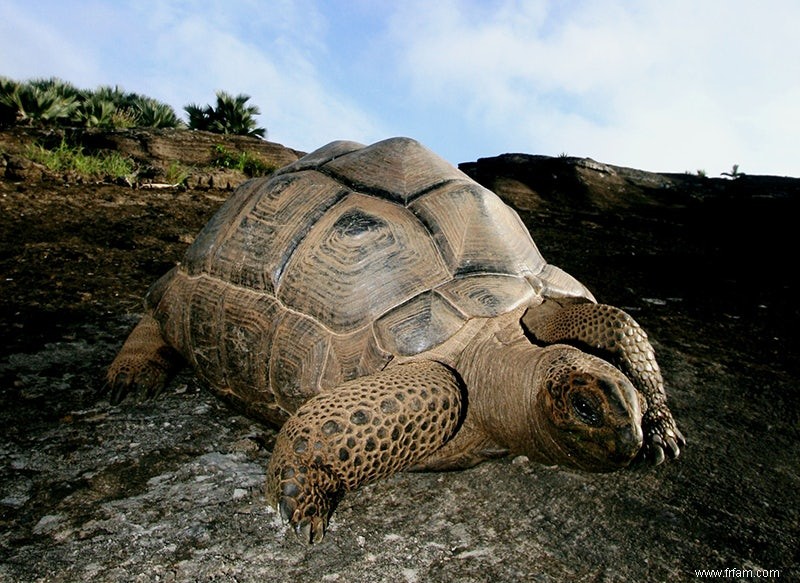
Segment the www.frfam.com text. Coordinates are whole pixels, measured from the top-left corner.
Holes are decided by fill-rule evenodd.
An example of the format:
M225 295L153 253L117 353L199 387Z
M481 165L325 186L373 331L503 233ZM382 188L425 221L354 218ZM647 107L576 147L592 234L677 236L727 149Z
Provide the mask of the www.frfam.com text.
M695 570L695 576L699 578L735 578L739 579L744 578L780 578L780 569L747 569L727 568L725 569L701 569Z

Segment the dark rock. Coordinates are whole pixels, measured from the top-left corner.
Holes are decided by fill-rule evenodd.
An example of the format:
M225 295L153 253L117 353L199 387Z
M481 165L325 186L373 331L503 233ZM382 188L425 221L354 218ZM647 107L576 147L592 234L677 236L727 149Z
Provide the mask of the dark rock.
M45 167L30 160L22 156L12 154L8 154L4 156L0 156L0 167L3 171L2 174L8 180L12 182L33 181L40 181L49 174Z

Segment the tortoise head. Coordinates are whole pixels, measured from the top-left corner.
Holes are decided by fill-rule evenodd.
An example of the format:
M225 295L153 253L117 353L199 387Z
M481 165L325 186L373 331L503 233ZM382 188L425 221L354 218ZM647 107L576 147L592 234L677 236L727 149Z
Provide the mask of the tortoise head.
M553 345L543 349L537 364L533 390L534 424L534 457L550 463L562 464L593 471L610 471L629 465L642 446L643 436L641 424L643 401L627 377L606 361L567 345Z

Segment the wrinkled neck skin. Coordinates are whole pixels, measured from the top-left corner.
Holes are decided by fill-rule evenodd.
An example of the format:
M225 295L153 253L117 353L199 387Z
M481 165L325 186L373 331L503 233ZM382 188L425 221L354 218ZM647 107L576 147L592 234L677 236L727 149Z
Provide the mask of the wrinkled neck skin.
M499 332L486 334L476 338L463 352L456 366L464 379L469 391L469 403L465 425L474 427L483 432L498 446L507 450L514 455L521 454L541 463L579 467L575 460L559 444L554 437L554 427L545 417L547 409L540 401L540 393L544 388L542 360L547 358L547 351L530 343L520 328L518 332L512 326Z

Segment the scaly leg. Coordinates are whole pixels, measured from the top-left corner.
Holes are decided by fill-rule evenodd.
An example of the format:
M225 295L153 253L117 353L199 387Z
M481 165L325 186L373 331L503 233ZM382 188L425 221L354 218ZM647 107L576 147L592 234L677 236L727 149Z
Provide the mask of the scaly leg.
M165 342L158 323L151 314L146 314L132 331L107 371L107 385L110 392L110 401L116 405L129 394L136 394L145 399L153 398L161 392L169 380L183 366L183 361L177 352Z
M460 426L463 398L459 379L450 369L436 362L422 361L398 365L372 375L352 380L307 401L283 426L278 436L267 472L268 500L307 542L319 542L324 535L329 518L344 493L407 468L429 456L449 440Z

